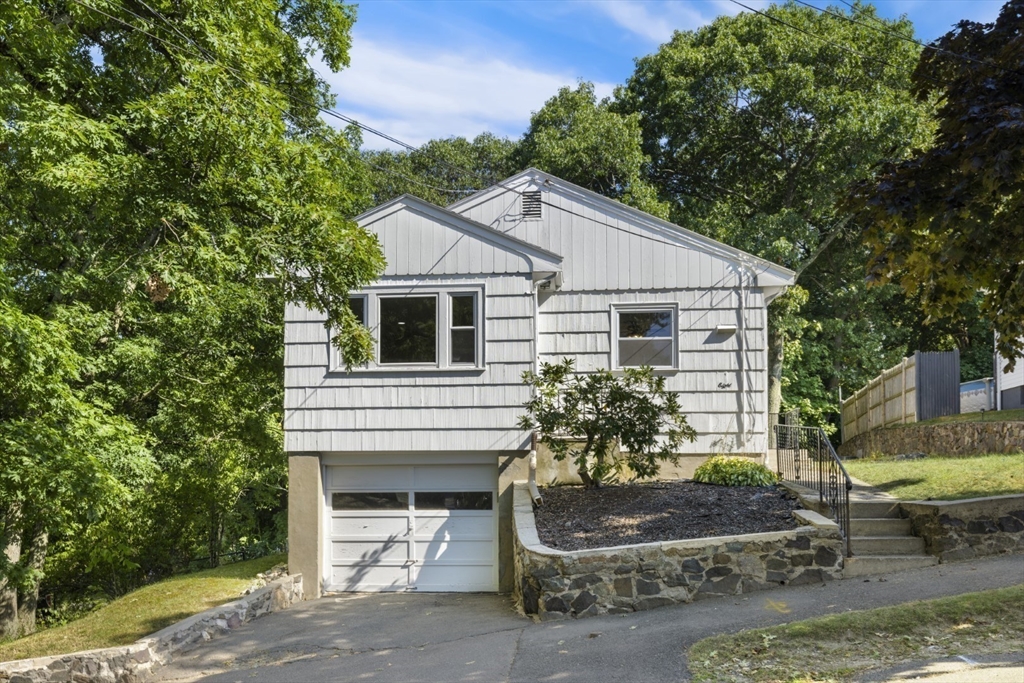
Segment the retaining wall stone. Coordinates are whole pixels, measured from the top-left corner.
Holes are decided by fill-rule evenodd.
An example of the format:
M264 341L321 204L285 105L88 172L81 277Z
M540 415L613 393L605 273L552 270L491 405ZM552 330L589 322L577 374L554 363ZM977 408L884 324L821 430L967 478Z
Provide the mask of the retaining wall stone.
M924 538L926 552L939 558L941 562L964 560L987 555L1024 551L1024 494L1012 495L954 501L917 501L900 503L902 514L910 519L914 535Z
M551 620L630 612L717 596L734 595L789 585L819 583L841 578L843 565L842 538L837 524L817 513L803 509L794 513L803 525L790 531L642 544L572 552L560 551L542 545L537 534L531 500L525 482L516 482L514 491L515 597L523 611L542 620Z
M188 618L127 646L102 649L0 663L0 683L138 683L145 680L155 669L172 661L175 656L266 614L284 609L303 598L303 586L301 573L276 580L236 601L219 606Z
M964 456L994 453L1015 453L1024 452L1024 421L1007 422L955 423L927 425L906 425L877 429L853 437L839 446L837 452L843 458L858 458L876 455L889 456L919 452L931 455Z

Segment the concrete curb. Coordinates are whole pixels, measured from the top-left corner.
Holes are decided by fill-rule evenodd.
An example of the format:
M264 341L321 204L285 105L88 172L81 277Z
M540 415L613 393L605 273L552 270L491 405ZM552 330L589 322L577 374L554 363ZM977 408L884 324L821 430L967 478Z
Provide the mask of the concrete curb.
M217 636L270 613L285 609L303 598L302 574L295 574L276 580L246 596L187 618L130 645L0 663L0 683L51 683L66 682L135 683L143 681L159 667L168 664L178 655Z

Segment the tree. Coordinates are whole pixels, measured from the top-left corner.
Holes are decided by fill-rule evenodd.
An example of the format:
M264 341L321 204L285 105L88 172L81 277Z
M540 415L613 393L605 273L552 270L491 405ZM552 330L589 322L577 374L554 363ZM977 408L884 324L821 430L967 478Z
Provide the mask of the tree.
M592 82L581 82L575 90L564 87L539 110L532 115L530 126L522 139L515 156L521 169L532 166L591 190L662 218L668 216L668 207L658 200L655 189L644 179L643 170L649 160L641 148L642 141L638 114L621 114L613 110L608 99L597 101Z
M763 14L746 13L721 18L695 32L679 32L655 54L642 58L626 86L617 91L616 111L639 114L645 152L651 159L649 180L672 205L672 218L680 224L801 272L799 280L812 306L828 291L840 292L863 277L860 267L843 273L824 290L802 278L821 255L851 243L843 235L854 230L847 212L836 207L852 182L869 176L873 166L883 159L899 159L928 138L930 106L910 95L910 76L919 48L903 39L913 35L909 21L882 21L870 6L855 4L848 16L860 24L792 4L768 8ZM786 345L798 340L802 326L796 299L802 296L796 288L769 307L769 411L779 412ZM870 26L884 26L889 34Z
M320 120L318 107L332 103L328 89L306 62L311 51L320 51L332 70L346 66L353 9L332 0L242 0L233 3L30 0L0 6L0 282L4 350L14 354L0 418L3 488L0 511L7 548L21 547L17 561L0 564L0 579L29 591L40 573L28 571L25 548L51 549L45 571L72 576L85 569L85 580L119 590L209 552L212 561L238 539L225 537L240 500L271 500L284 483L285 465L281 444L283 302L291 300L326 313L344 357L355 364L366 358L372 339L347 307L349 291L377 278L384 264L377 241L350 220L368 203L369 192L355 132L334 130Z
M1010 361L1024 354L1024 96L1024 0L1010 0L992 25L963 21L923 52L913 76L914 91L921 101L940 100L936 135L906 160L883 163L874 178L857 184L850 203L865 225L864 237L871 250L870 274L876 283L895 282L911 295L919 298L924 311L932 318L960 318L960 308L981 293L981 311L999 333L998 348Z
M526 430L538 430L541 441L559 462L570 456L587 488L597 487L614 472L645 478L655 476L660 468L659 460L678 461L678 449L682 442L695 440L697 434L680 411L677 394L665 390L665 377L655 376L650 367L626 368L620 378L604 370L583 375L574 373L574 360L565 358L560 364L542 363L539 374L528 371L523 374L523 381L534 389L533 397L525 404L529 414L521 416L520 427Z

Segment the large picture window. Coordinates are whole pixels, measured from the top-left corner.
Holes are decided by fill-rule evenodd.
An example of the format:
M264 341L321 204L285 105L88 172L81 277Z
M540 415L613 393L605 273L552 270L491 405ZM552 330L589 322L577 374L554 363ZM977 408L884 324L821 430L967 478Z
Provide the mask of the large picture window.
M425 296L380 297L379 360L380 365L393 364L432 364L437 362L437 295Z
M646 366L665 369L677 367L677 339L676 308L672 306L648 306L613 306L613 344L614 366L620 368Z

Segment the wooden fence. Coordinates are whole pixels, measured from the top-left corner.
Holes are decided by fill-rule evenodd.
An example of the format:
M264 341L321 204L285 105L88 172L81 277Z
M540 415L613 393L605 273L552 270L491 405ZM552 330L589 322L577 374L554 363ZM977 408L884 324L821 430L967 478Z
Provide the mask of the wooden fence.
M900 423L912 423L917 421L917 365L919 354L904 359L898 364L884 371L842 404L842 438L844 442L859 434L878 428Z

